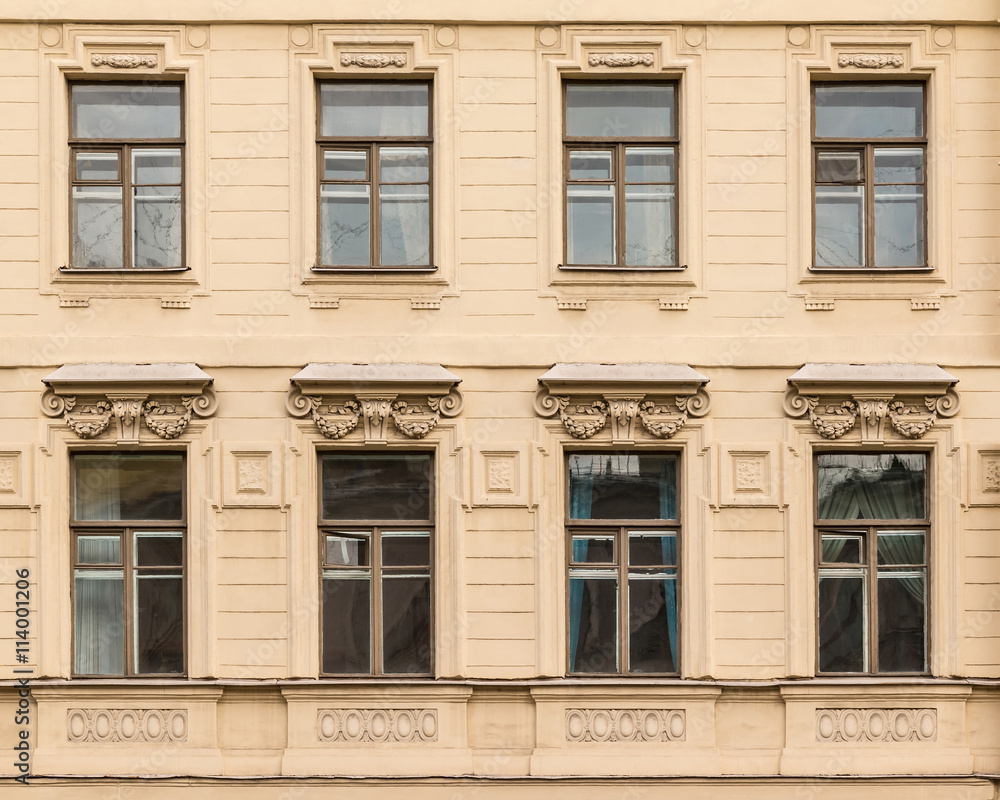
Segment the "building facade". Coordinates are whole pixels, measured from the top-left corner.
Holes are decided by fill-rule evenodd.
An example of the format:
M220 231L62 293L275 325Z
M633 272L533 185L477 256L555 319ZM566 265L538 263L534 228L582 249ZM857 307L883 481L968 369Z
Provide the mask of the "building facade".
M988 800L1000 787L1000 461L997 240L1000 7L986 0L843 4L570 0L483 7L451 1L266 4L253 0L159 4L10 0L0 12L0 390L0 784L43 797L375 798L403 791L418 797L901 798Z

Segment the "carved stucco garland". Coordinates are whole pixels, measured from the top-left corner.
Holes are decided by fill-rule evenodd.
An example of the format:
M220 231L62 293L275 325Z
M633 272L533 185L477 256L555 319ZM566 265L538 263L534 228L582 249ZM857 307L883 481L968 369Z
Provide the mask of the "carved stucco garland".
M654 54L650 52L645 53L611 53L591 54L588 59L588 66L629 67L642 65L645 66L653 66L654 62Z
M666 439L675 435L691 417L701 417L708 413L711 403L708 393L701 388L695 394L674 396L673 408L646 399L642 394L621 395L611 392L605 393L602 398L588 402L574 402L570 396L553 395L543 386L535 396L535 410L543 417L558 416L569 434L578 439L590 439L604 428L610 418L612 425L612 435L615 440L630 440L634 438L636 419L652 437Z
M96 67L105 66L122 69L132 69L142 67L155 68L157 65L157 57L153 54L93 54L91 58L92 65Z
M879 395L867 396L859 393L852 399L832 404L821 404L819 396L801 395L796 388L790 388L784 399L784 407L787 414L793 417L807 416L819 435L828 439L837 439L849 432L860 418L865 429L864 439L882 438L882 427L887 419L894 430L904 438L919 439L933 427L938 418L950 418L958 412L960 405L960 398L954 390L950 389L942 395L928 395L923 398L924 410L916 405L910 405L889 395Z
M357 66L371 68L384 68L392 66L402 68L406 66L406 56L403 54L381 54L377 53L363 54L348 54L346 53L341 55L341 66Z
M886 68L901 68L904 64L903 56L899 54L841 54L838 58L838 67L845 67L851 66L859 68L879 69Z

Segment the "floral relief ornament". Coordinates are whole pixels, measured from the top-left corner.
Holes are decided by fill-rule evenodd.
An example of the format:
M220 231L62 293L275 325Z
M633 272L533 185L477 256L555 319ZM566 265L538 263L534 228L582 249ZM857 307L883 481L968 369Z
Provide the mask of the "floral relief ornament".
M700 417L706 415L712 402L706 390L700 389L692 395L675 395L673 405L654 402L641 395L626 398L609 391L602 398L589 402L573 402L569 396L553 395L541 389L535 400L536 411L541 415L547 417L558 415L569 434L577 439L590 439L603 429L610 416L613 424L615 438L633 438L632 424L637 418L650 436L663 439L671 438L686 424L690 417Z

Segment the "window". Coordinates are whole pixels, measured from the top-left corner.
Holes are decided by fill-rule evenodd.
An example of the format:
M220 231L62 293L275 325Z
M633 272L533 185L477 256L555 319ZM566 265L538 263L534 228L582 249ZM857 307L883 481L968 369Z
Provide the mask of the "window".
M322 574L322 672L328 674L383 675L431 675L431 580L433 511L431 457L426 454L397 455L393 454L339 455L324 453L320 458L320 535Z
M926 154L924 84L908 83L850 84L815 84L814 89L814 267L826 269L917 269L926 267Z
M70 86L71 110L70 165L71 268L108 270L135 269L183 269L183 159L182 90L178 84L74 84Z
M678 561L677 456L618 452L571 454L568 458L569 507L568 511L569 655L568 671L572 674L589 673L671 674L679 672L677 599Z
M678 267L676 236L678 225L677 190L678 139L675 107L676 87L674 83L568 83L565 87L565 123L566 227L565 268L599 268L660 269Z
M823 673L924 673L927 669L926 615L929 514L927 499L927 455L921 453L822 454L817 457L817 499L819 671Z
M429 82L328 82L319 84L318 148L319 152L319 245L318 268L353 269L430 269L432 264L431 229L431 163L432 147Z
M184 457L180 454L78 454L73 457L72 512L74 675L116 675L182 674L185 670L184 647L184 473Z

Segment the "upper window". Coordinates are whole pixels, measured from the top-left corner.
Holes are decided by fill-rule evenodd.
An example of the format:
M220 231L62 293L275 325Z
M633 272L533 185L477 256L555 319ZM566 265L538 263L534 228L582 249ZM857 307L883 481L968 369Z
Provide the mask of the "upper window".
M433 263L431 228L432 206L432 150L430 84L425 82L366 82L340 81L319 84L318 144L319 162L318 268L383 269L430 269Z
M565 153L564 172L566 179L565 268L620 268L637 269L678 268L677 235L678 226L677 183L678 148L675 83L594 83L568 82L565 86Z
M573 453L568 458L568 511L569 654L568 673L676 674L679 670L677 597L679 521L677 503L677 456L623 452Z
M926 228L926 163L927 149L924 84L912 83L830 84L820 83L813 86L814 108L813 166L814 182L814 267L824 269L918 269L927 267Z
M430 675L432 670L431 645L432 482L431 457L427 454L383 454L345 455L328 453L320 456L320 528L322 607L322 673L327 674L382 675Z
M184 673L184 543L185 539L184 462L183 454L78 454L73 457L72 503L73 603L73 672L77 675L172 675Z
M133 84L97 83L70 85L71 127L70 144L71 268L112 270L129 269L183 269L183 161L184 141L181 86L169 84Z
M817 515L819 672L824 673L925 673L927 669L927 578L929 527L926 453L842 453L817 456Z

